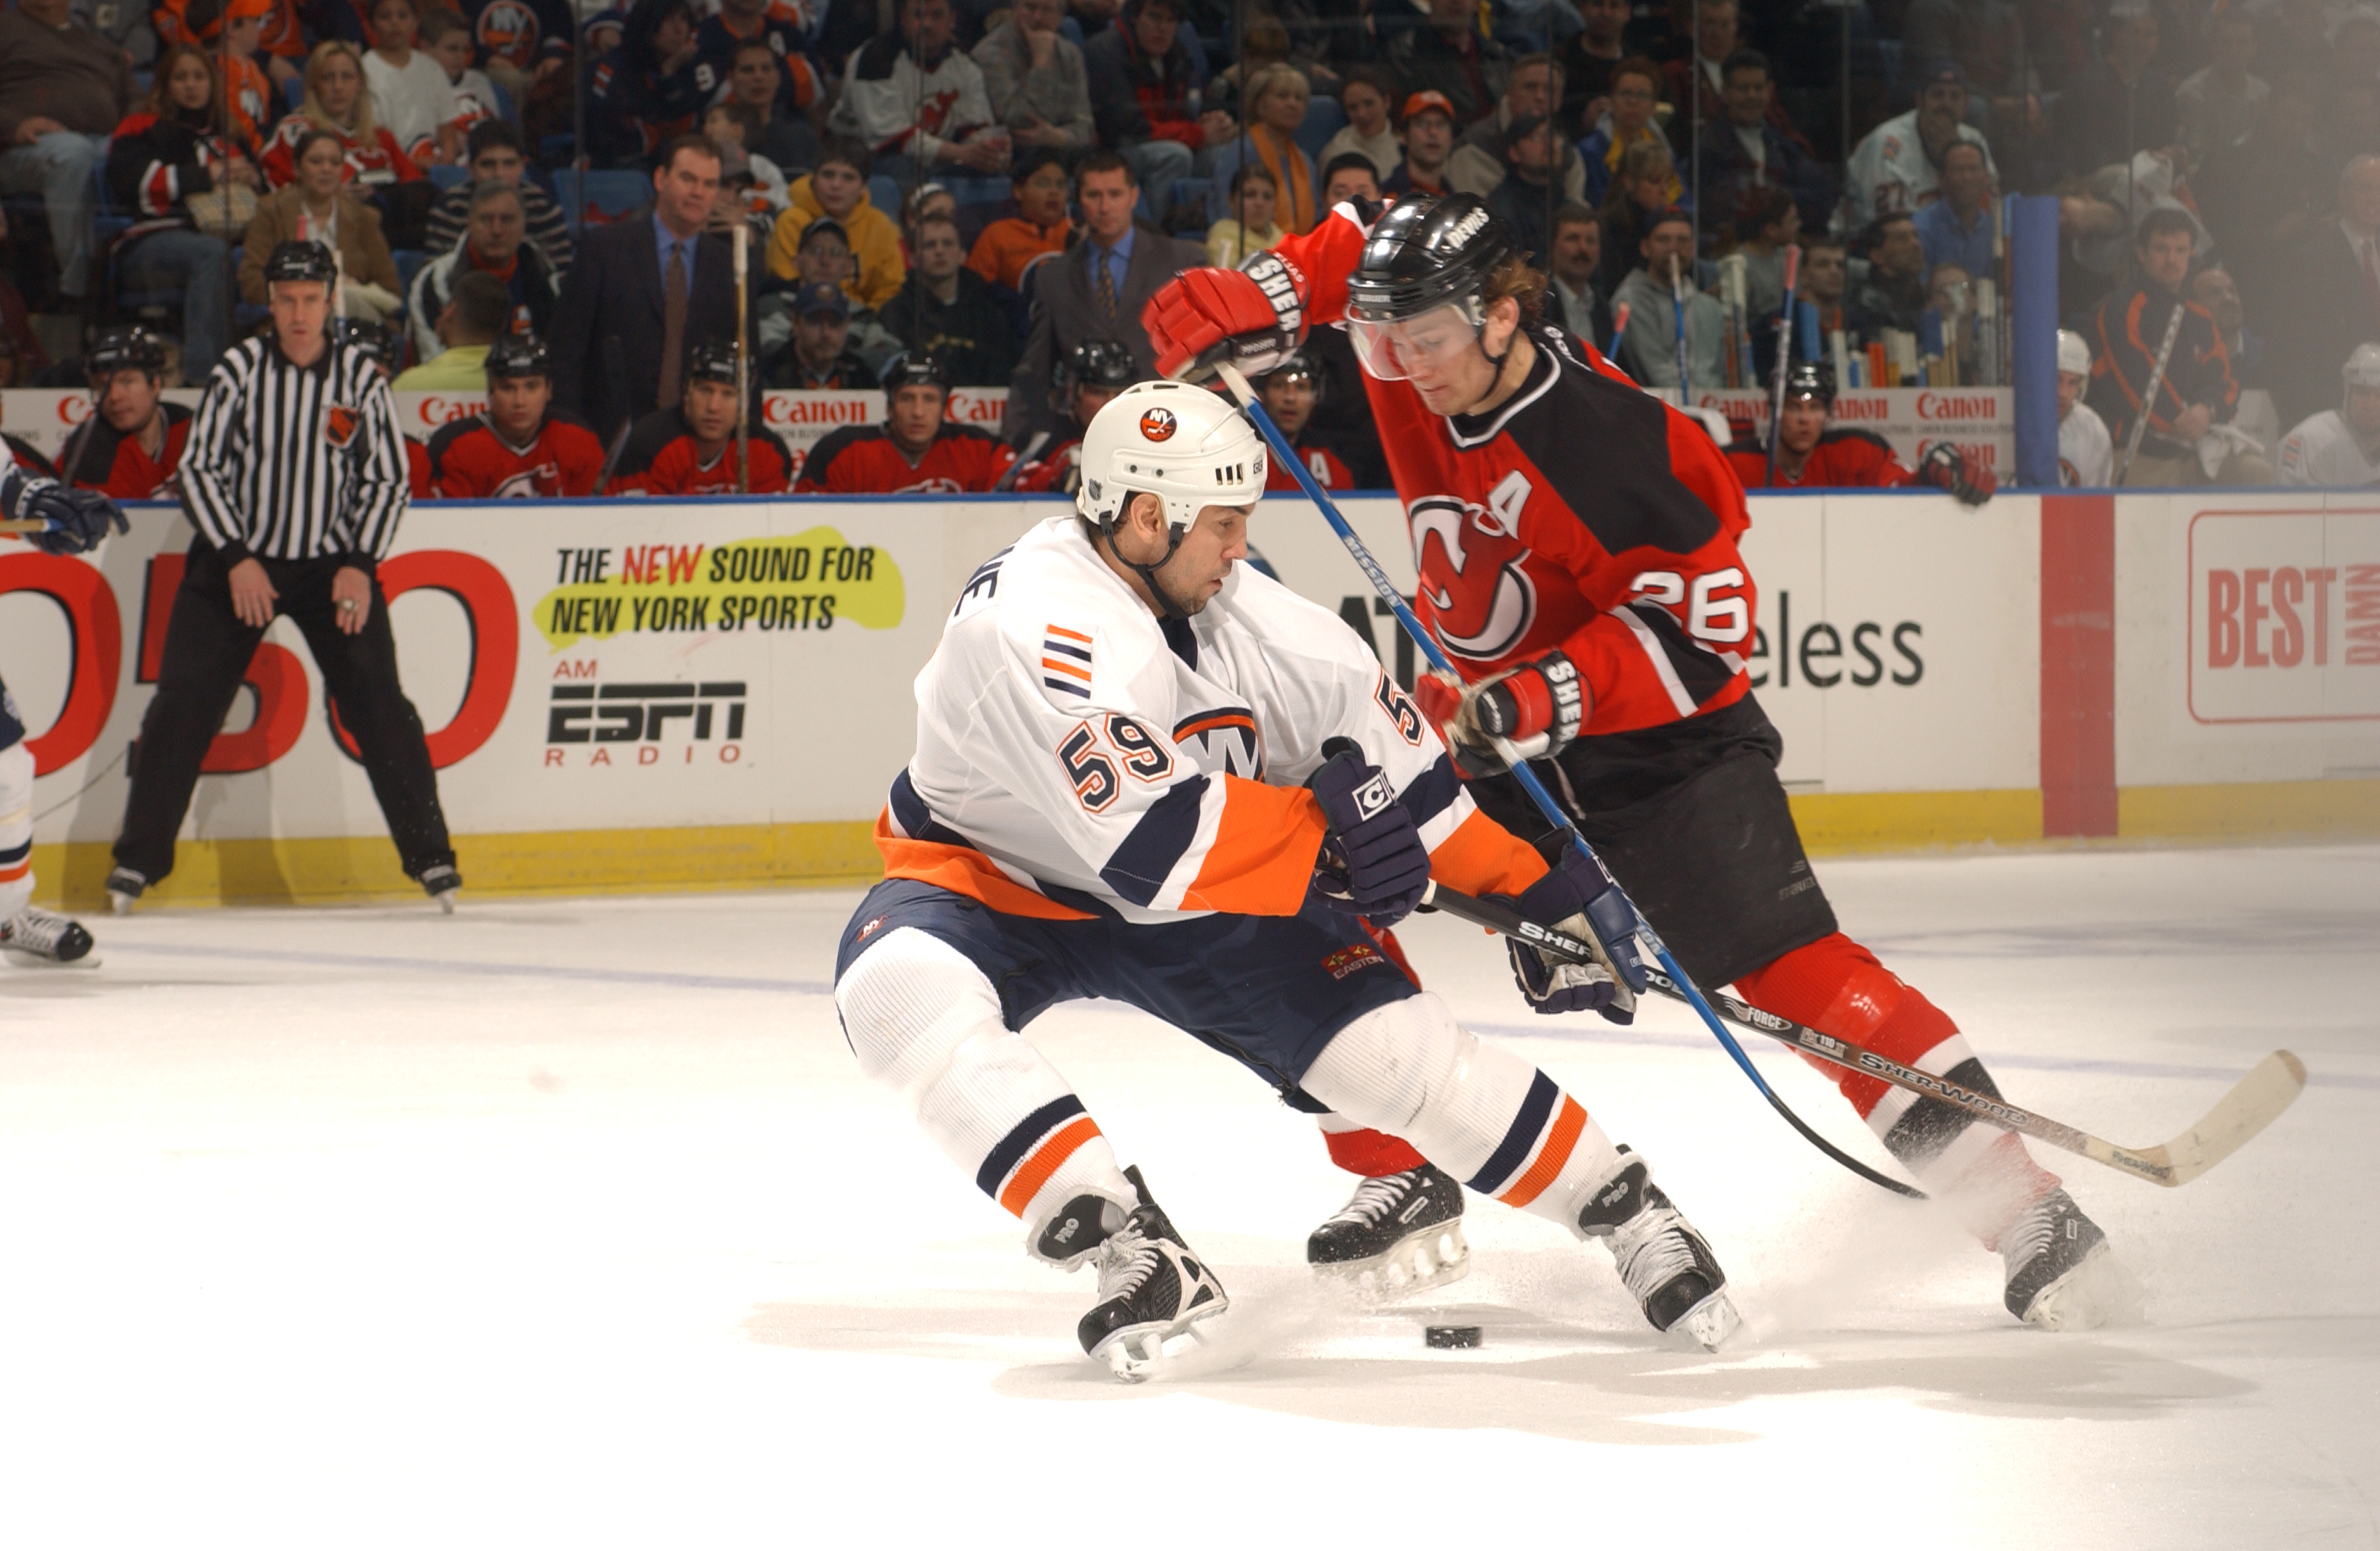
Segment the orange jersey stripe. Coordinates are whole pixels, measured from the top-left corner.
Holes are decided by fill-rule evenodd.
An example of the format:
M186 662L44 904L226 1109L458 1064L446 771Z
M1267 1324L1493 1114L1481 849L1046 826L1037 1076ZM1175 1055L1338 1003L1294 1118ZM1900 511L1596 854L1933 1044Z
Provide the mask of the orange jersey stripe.
M1046 1181L1080 1146L1100 1132L1087 1115L1077 1117L1043 1143L1022 1163L1000 1195L1000 1205L1020 1218L1034 1196Z
M988 857L969 847L905 838L892 831L888 810L880 818L873 837L886 863L886 877L917 879L977 900L1002 914L1050 920L1091 920L1095 916L1062 904L1011 879L993 866Z
M1251 718L1244 715L1225 714L1196 720L1175 730L1176 742L1181 739L1220 728L1232 727L1246 728L1253 731L1256 725Z
M1257 915L1295 915L1304 904L1326 829L1318 805L1305 789L1270 786L1225 774L1222 778L1225 804L1216 833L1195 880L1184 893L1181 908Z
M1431 854L1432 878L1462 891L1475 895L1502 894L1515 897L1548 875L1548 869L1534 848L1515 838L1482 811L1474 810Z
M0 869L0 883L12 882L27 875L30 869L30 856L27 860L11 868Z
M1087 645L1092 643L1093 637L1089 635L1051 624L1046 627L1049 634Z
M1079 679L1087 683L1090 682L1092 675L1088 670L1077 664L1046 657L1040 660L1040 665L1046 669L1053 670Z
M1565 1093L1562 1107L1550 1128L1548 1137L1534 1166L1498 1200L1516 1208L1528 1206L1555 1179L1569 1159L1587 1121L1585 1109Z

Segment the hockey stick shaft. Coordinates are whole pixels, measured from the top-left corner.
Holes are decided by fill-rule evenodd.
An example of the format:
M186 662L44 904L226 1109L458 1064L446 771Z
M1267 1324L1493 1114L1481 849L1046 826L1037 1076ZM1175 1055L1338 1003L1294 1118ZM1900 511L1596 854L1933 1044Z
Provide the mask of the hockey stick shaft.
M2303 1066L2288 1051L2274 1051L2180 1140L2192 1145L2178 1149L2174 1142L2145 1149L2128 1149L2081 1130L1900 1063L1849 1040L1838 1038L1718 992L1710 999L1723 1016L1741 1026L1769 1036L1807 1055L1960 1109L1985 1121L2168 1188L2188 1182L2246 1141L2285 1109L2303 1082ZM1595 960L1593 946L1576 937L1534 923L1498 903L1463 894L1432 882L1424 892L1424 904L1527 944L1547 956L1581 963ZM1652 988L1683 1000L1684 991L1658 971L1648 976ZM1880 1181L1908 1194L1919 1194L1892 1181Z
M2177 298L2158 351L2141 406L2128 439L2121 466L2116 471L2115 481L2119 487L2123 484L2143 440L2176 344L2186 305Z
M1691 406L1691 390L1689 379L1689 349L1685 321L1685 296L1681 260L1673 254L1671 261L1671 289L1677 364L1680 380L1681 406Z
M1273 422L1245 376L1228 361L1210 362L1279 460L1318 510L1435 673L1454 680L1452 665L1403 597ZM1676 961L1657 931L1630 900L1636 935L1700 1016L1707 1029L1759 1092L1796 1130L1846 1166L1893 1189L1907 1191L1838 1152L1808 1128L1779 1097ZM1506 745L1511 773L1550 826L1566 835L1582 855L1609 879L1609 874L1526 762Z
M1767 442L1766 486L1774 487L1787 374L1789 370L1797 301L1798 269L1802 251L1797 244L1787 247L1784 258L1784 299L1774 372L1771 405L1772 414Z
M749 363L748 285L748 263L749 221L739 203L733 236L733 278L736 296L737 440L736 490L739 494L749 493L749 414L752 385Z

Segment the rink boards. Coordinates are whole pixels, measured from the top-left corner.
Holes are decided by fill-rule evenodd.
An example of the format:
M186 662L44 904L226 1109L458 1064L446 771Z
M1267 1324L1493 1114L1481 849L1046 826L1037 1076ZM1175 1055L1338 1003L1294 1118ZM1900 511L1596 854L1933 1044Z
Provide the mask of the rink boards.
M2380 834L2380 507L2365 498L2274 494L2003 497L1972 513L1936 494L1756 498L1744 555L1760 586L1751 661L1759 697L1787 738L1782 773L1815 852L2083 839ZM418 504L384 568L406 683L424 721L465 874L477 891L581 892L853 879L876 868L868 830L914 740L909 682L932 651L950 605L978 563L1054 507L1045 500L935 498ZM151 695L188 527L175 507L147 506L95 557L59 559L0 546L0 666L25 718L39 768L35 862L46 897L93 903L125 794L125 756ZM303 643L285 621L268 635L195 797L177 869L158 897L193 901L351 898L407 892L361 769L344 750ZM1391 671L1409 678L1413 663L1352 563L1302 500L1273 499L1256 519L1255 539L1284 581L1366 629ZM1413 585L1413 550L1394 500L1365 496L1346 511L1401 587Z

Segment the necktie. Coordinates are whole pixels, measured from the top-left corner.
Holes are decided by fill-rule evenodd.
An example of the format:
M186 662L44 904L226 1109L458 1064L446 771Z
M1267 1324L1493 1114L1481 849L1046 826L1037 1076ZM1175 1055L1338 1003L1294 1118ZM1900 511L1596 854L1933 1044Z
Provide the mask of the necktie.
M687 305L687 279L682 245L672 244L665 278L663 353L658 390L658 406L665 407L676 405L680 396L681 370Z
M1111 266L1113 255L1111 248L1097 247L1095 252L1098 273L1096 285L1097 301L1103 317L1111 321L1116 317L1117 300Z
M2369 296L2375 311L2380 311L2380 243L2370 238L2361 244L2363 273Z

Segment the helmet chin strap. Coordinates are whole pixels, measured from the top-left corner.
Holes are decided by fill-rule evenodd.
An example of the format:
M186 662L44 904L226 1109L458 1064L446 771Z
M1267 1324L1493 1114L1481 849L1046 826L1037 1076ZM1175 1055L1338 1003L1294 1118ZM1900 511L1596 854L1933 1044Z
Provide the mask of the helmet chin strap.
M1179 608L1154 574L1172 561L1187 533L1185 527L1179 523L1168 522L1169 541L1165 554L1153 564L1137 563L1124 557L1117 544L1117 523L1111 517L1099 525L1110 552L1116 561L1138 576L1155 600L1161 620L1187 619L1189 615ZM1129 514L1133 497L1126 500L1122 514Z

